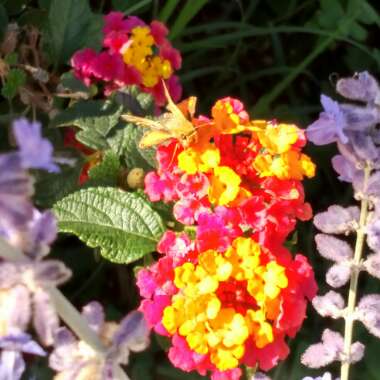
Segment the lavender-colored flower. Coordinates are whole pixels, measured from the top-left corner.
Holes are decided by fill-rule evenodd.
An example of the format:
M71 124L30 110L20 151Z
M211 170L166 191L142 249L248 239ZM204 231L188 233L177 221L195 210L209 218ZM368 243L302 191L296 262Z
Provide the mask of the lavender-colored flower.
M380 338L380 294L373 294L369 295L363 296L358 305L358 319L365 325L369 332L376 336L376 337Z
M316 234L315 239L319 253L324 257L330 260L337 262L351 260L353 256L353 251L350 245L346 242L335 237L325 234Z
M317 312L324 317L328 317L337 318L341 317L345 304L343 297L338 293L334 291L329 291L323 296L316 296L312 301L312 303Z
M322 94L321 97L321 101L324 111L320 115L319 119L310 125L308 127L306 131L308 140L317 145L323 145L335 142L335 141L339 140L344 144L348 142L348 138L344 131L347 125L343 111L338 103L327 96Z
M337 263L330 267L326 274L326 282L331 286L335 288L338 288L343 286L349 281L351 273L351 267L352 269L351 262L349 261L343 261L338 263Z
M301 380L333 380L331 373L327 372L323 374L321 378L321 376L319 376L315 378L308 376L309 377L305 377ZM334 380L339 380L338 378Z
M32 209L32 213L29 219L24 220L24 226L14 225L9 225L8 228L4 229L3 237L12 245L24 252L27 256L33 259L40 259L48 254L52 243L56 239L57 233L57 225L55 217L51 211L40 212L36 209Z
M51 368L58 372L61 377L66 379L93 378L99 378L110 380L117 380L118 378L116 367L119 365L124 365L128 364L129 356L130 351L138 352L146 348L149 343L149 330L141 312L134 311L128 314L118 325L112 322L104 322L104 315L102 307L97 302L92 302L84 308L82 314L87 320L90 326L100 337L106 348L105 352L98 352L93 349L84 342L76 340L74 336L65 328L61 328L57 331L55 339L55 348L49 359L49 364Z
M13 124L13 132L18 146L22 166L27 169L31 168L34 169L44 169L53 172L58 172L59 170L58 166L53 161L53 147L49 140L42 137L41 132L41 124L37 122L29 122L24 118L16 120Z
M327 372L323 374L322 377L320 376L313 378L309 376L308 377L304 377L302 380L333 380L331 373ZM334 379L337 380L341 380L338 378Z
M0 379L5 380L20 380L25 368L25 363L22 356L22 353L32 354L45 357L46 353L37 343L32 340L30 335L23 333L19 333L17 334L9 335L5 337L0 337L0 349L2 350L0 356Z
M357 206L353 206L345 208L338 205L331 205L327 211L316 214L313 221L314 224L318 229L327 234L347 234L356 230L358 226L359 217L360 211Z
M301 358L301 362L305 365L311 368L321 368L335 361L339 361L348 360L351 364L360 360L364 354L364 345L359 342L354 342L351 346L350 358L346 358L343 353L344 341L341 334L328 329L325 329L322 335L322 342L310 346L304 353Z
M30 202L30 198L33 193L33 184L32 180L22 168L20 159L16 153L4 154L0 155L0 232L0 236L5 235L7 227L10 225L19 226L25 223L25 221L30 219L33 212L33 208Z
M261 372L256 372L251 378L250 380L271 380L270 377L265 374Z
M347 182L353 183L354 187L356 191L361 191L363 186L364 175L363 170L358 169L352 162L342 155L335 155L332 160L332 165L335 171L339 174L338 179L342 181Z
M0 263L0 291L4 294L9 294L9 297L14 297L14 293L17 289L20 298L15 299L15 303L16 310L5 310L5 317L3 323L8 323L9 313L18 315L22 308L24 309L24 315L29 316L28 320L24 322L25 326L29 321L31 316L33 316L33 324L42 344L49 345L53 343L53 334L59 325L59 320L55 310L51 303L48 295L43 288L46 286L59 285L67 281L71 277L71 272L61 261L53 260L37 261L26 259L25 260L12 262L4 261ZM8 327L12 331L12 325ZM23 330L27 327L24 326Z
M368 273L377 278L380 279L380 252L376 253L368 256L366 260L364 261L363 266L363 267Z
M370 103L379 104L380 93L380 89L378 84L375 78L366 71L364 71L354 75L353 77L349 78L342 78L337 81L336 88L337 92L348 99L361 101L366 103Z
M376 217L374 217L372 221L366 226L367 238L367 243L370 248L376 252L380 252L380 220Z

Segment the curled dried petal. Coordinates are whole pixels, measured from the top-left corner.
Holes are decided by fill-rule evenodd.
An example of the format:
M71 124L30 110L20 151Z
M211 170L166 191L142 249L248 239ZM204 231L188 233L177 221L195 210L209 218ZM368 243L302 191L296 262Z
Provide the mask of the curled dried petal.
M334 291L330 291L323 296L316 296L312 301L312 303L317 312L324 317L328 316L333 318L337 318L341 316L342 309L346 306L343 297L338 293Z
M350 245L346 242L335 237L324 234L316 234L315 239L319 253L324 257L328 259L333 261L338 262L345 260L350 260L353 256L353 251Z
M353 206L346 208L342 207L338 205L331 205L327 211L315 215L314 220L314 225L323 232L329 234L339 234L353 232L357 227L360 212L358 206Z

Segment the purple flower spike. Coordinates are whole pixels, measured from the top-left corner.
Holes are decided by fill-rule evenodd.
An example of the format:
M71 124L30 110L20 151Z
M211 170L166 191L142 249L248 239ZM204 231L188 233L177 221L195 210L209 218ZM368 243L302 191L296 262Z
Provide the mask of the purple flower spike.
M338 80L336 85L336 89L338 93L347 98L352 100L356 100L368 103L376 103L379 101L380 93L380 89L378 84L375 78L366 71L364 71L354 75L353 77L349 78L343 78Z
M331 205L327 211L315 215L313 222L316 227L323 232L327 234L347 234L356 230L358 226L359 217L360 211L357 206L353 206L346 208L344 208L338 205Z
M338 318L342 316L342 312L345 306L344 298L338 293L334 291L330 291L323 296L317 296L311 301L314 307L321 316L326 317Z
M24 118L16 120L13 124L13 132L19 149L19 153L21 160L21 165L26 169L44 169L53 172L58 172L59 170L58 166L53 163L53 147L49 140L42 137L41 132L41 124L37 122L29 122Z
M365 325L369 332L379 338L380 338L380 294L372 294L362 297L358 305L358 317L361 322Z
M319 119L310 125L308 127L306 131L308 140L317 145L323 145L332 143L338 140L345 144L348 142L348 138L344 132L347 125L343 111L338 102L335 101L327 96L322 94L321 97L321 103L324 109L324 110L320 115Z
M335 237L324 234L318 234L314 237L317 245L317 248L320 254L327 259L337 262L351 260L353 256L353 251L350 245L346 242Z

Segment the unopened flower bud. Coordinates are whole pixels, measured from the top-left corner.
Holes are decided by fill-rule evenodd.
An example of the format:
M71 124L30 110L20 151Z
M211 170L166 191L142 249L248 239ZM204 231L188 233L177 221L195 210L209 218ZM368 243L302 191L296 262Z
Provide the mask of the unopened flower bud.
M143 189L144 187L144 181L145 173L143 169L141 168L134 168L128 173L127 178L127 182L128 186L132 189Z

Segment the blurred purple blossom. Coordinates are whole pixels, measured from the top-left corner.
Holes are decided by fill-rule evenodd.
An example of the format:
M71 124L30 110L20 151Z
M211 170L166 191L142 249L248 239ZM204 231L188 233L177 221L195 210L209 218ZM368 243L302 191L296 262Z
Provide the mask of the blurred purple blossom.
M71 272L62 262L55 260L35 261L29 260L11 262L7 261L0 262L0 290L3 294L4 298L6 293L15 301L14 305L15 309L5 310L8 327L11 332L14 328L11 321L23 310L23 316L29 316L28 320L23 321L23 328L19 329L24 331L32 315L33 323L41 341L45 345L49 345L53 343L53 333L58 327L58 317L54 308L50 301L48 294L44 290L45 286L59 285L67 281L71 277Z
M310 125L308 127L306 131L308 140L317 145L322 145L332 143L339 139L344 143L348 143L348 138L344 132L346 125L345 117L339 103L327 96L322 94L320 99L324 110L320 115L319 119Z
M362 187L364 176L363 170L357 168L352 162L342 155L335 155L332 160L332 165L335 171L339 174L338 179L345 182L350 182L354 184L355 190L359 191L362 190Z
M26 169L43 169L52 172L58 172L59 168L53 161L53 147L49 140L42 137L41 130L41 124L38 122L29 122L26 118L21 118L13 122L13 131L19 150L19 154L22 167Z
M9 335L5 337L0 337L0 349L2 350L0 356L0 380L20 380L25 368L25 363L21 353L32 354L45 357L46 353L37 343L32 340L30 335L23 333L19 333L17 334Z
M10 225L20 226L25 223L25 221L31 218L33 211L33 207L30 202L30 198L33 193L33 181L22 168L20 160L17 154L12 153L10 154L4 154L0 155L0 231L0 235L5 234L6 228Z
M84 308L83 315L89 322L90 326L99 336L106 347L108 351L101 353L97 352L90 347L83 341L79 341L65 328L58 329L55 338L54 350L51 355L49 361L50 367L59 373L62 378L73 380L85 375L89 378L99 376L103 379L110 380L117 380L116 366L128 364L129 356L130 351L138 352L146 348L149 344L149 329L141 312L135 311L130 313L118 324L111 322L103 322L104 313L100 304L93 302Z
M261 372L257 372L248 380L271 380L270 377L265 374Z
M353 206L345 208L338 205L331 205L327 211L316 214L313 221L315 226L324 233L329 234L347 234L356 230L358 226L359 217L360 211L357 206Z
M317 296L313 298L312 303L314 307L321 316L326 317L338 318L342 316L342 313L345 306L345 302L342 296L338 293L334 291L329 291L323 296Z
M344 97L352 100L356 100L368 103L378 103L380 96L380 89L378 84L375 78L366 71L364 71L354 75L353 77L347 78L342 78L337 81L336 88L337 92Z
M335 361L349 360L350 364L361 360L364 354L364 345L359 342L356 342L351 345L351 349L350 358L345 358L343 353L344 341L341 334L328 329L325 329L322 335L322 340L321 342L310 346L304 353L301 358L301 362L305 365L311 368L321 368Z
M337 262L351 260L353 256L353 251L350 245L346 242L333 236L325 234L316 234L315 239L317 245L317 249L321 255L327 259Z

